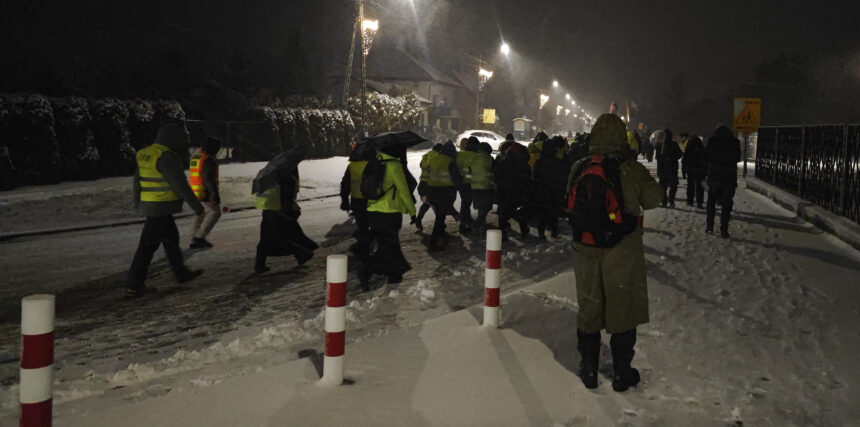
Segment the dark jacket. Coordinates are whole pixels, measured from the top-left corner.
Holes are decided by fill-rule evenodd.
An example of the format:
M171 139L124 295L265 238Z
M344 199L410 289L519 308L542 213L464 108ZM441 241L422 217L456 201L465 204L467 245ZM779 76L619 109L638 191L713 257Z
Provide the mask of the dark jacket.
M219 164L214 155L210 155L208 159L203 164L201 175L206 188L206 192L209 196L211 200L220 205L221 201L219 189L218 174Z
M665 139L660 146L656 156L658 163L658 176L662 181L677 182L678 178L678 160L682 159L683 153L679 146L672 138L672 134L666 130L665 135Z
M541 153L533 168L534 174L534 178L536 185L535 190L532 194L536 203L546 206L561 206L565 196L567 180L571 165L566 159L559 159L556 154L565 142L554 139L544 142Z
M707 163L705 151L705 147L700 137L696 137L691 139L688 143L686 150L683 155L682 162L682 166L686 172L689 180L699 181L705 178L707 174Z
M578 135L568 151L568 163L573 164L584 158L589 157L590 147L589 139L588 135Z
M725 126L720 126L709 139L706 149L708 185L721 184L727 184L736 185L737 177L737 163L741 161L742 157L740 143L738 139L734 137L731 130Z
M525 200L531 178L531 169L529 166L530 155L526 147L518 143L513 143L508 149L504 158L495 165L495 170L497 185L497 199L499 204L505 204L511 206L517 206L522 204Z

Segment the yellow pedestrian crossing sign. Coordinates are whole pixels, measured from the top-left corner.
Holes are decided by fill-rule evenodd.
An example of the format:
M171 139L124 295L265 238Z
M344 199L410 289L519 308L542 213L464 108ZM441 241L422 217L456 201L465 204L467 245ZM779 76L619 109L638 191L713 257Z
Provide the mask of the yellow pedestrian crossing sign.
M761 115L761 98L734 98L734 125L735 131L743 133L750 133L757 132L760 125Z
M488 124L494 124L495 122L496 114L496 110L494 109L484 109L483 112L483 123Z

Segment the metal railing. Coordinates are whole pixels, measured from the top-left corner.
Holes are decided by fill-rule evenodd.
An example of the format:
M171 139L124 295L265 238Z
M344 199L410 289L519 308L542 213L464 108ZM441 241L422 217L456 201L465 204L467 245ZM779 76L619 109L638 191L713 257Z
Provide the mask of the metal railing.
M860 125L818 125L763 127L759 129L756 156L756 177L860 224Z

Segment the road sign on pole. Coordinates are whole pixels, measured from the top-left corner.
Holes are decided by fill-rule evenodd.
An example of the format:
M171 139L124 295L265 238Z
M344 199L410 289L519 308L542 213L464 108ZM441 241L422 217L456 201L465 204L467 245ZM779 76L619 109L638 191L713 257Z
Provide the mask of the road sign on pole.
M494 109L484 109L483 112L483 123L488 124L494 124L495 122L496 110Z
M737 132L746 133L750 133L757 132L760 125L761 115L761 98L734 98L734 127Z
M744 135L743 164L743 175L745 178L747 174L748 140L748 133L757 132L760 125L761 117L761 98L734 98L734 118L733 122L735 131Z

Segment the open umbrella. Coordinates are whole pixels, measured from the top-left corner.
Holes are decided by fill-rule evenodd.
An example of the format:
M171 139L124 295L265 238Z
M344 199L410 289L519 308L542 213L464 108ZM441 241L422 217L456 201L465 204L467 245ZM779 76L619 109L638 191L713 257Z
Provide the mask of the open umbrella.
M426 139L411 131L401 131L399 132L388 132L379 134L367 139L365 143L369 148L377 149L394 146L401 145L405 146L407 148L414 146L426 141Z
M287 177L297 168L299 163L304 159L304 154L296 150L288 150L278 155L274 158L261 170L258 173L252 184L252 194L258 194L263 192L272 187L282 180Z
M369 147L367 143L363 142L357 144L350 154L349 161L367 161L371 160L375 158L376 154L375 150L371 147Z

